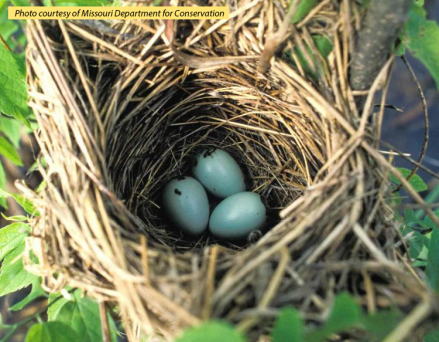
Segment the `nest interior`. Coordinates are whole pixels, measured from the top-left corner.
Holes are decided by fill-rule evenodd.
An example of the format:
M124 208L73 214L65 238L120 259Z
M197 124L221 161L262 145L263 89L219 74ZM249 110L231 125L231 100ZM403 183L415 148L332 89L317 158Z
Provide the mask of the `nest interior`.
M280 307L290 305L299 308L308 321L322 323L335 293L348 290L370 311L395 305L408 312L425 297L428 290L410 265L406 248L386 201L390 164L377 150L378 133L384 106L372 117L373 99L378 86L388 78L390 59L369 92L364 111L358 113L355 98L347 82L349 56L353 42L352 34L359 25L361 13L355 2L323 1L290 32L284 32L284 43L271 60L269 69L260 73L258 59L282 30L282 21L288 17L288 5L281 1L241 0L231 4L231 21L181 21L175 27L167 21L96 22L92 21L50 22L29 21L29 45L27 57L32 106L40 127L37 138L47 165L41 172L47 185L38 193L22 188L34 202L40 213L33 223L32 249L39 259L38 266L29 262L28 268L44 276L44 287L56 292L67 284L80 288L98 299L118 303L128 337L135 341L143 334L173 338L185 328L211 318L221 318L232 322L254 339L269 333ZM245 172L251 189L262 195L273 217L270 228L261 238L244 246L219 245L209 237L194 241L174 232L161 216L158 199L162 185L171 178L188 172L192 158L201 148L222 147L237 159ZM300 65L293 43L320 55L314 43L313 35L325 35L335 48L328 58L306 58L313 73L312 78Z
M230 152L240 164L246 176L248 188L260 193L268 208L269 226L273 226L278 219L279 211L300 196L307 185L311 183L323 161L321 135L309 132L310 122L301 112L299 107L273 97L250 86L249 79L241 79L237 82L231 82L232 74L225 69L205 73L202 79L189 77L177 86L171 87L152 98L141 108L136 108L136 114L127 116L118 126L115 132L116 139L110 138L108 145L108 164L112 186L119 198L125 198L127 208L144 223L142 227L147 235L175 249L179 247L192 248L194 243L203 247L210 239L189 239L178 233L164 219L160 207L160 193L163 186L169 179L183 175L189 175L195 154L206 148L221 148ZM278 91L273 84L273 91Z

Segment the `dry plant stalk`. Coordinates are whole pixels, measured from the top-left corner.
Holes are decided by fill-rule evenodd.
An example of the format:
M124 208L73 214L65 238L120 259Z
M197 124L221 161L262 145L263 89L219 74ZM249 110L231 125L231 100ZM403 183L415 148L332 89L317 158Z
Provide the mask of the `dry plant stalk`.
M309 46L313 54L318 53L313 43L312 35L325 34L333 42L334 50L327 61L321 57L315 68L317 78L311 78L277 53L265 74L258 73L258 60L264 47L286 15L288 2L277 0L241 0L230 2L230 21L178 21L172 47L163 21L112 22L105 29L88 21L54 22L29 21L28 26L29 46L27 56L31 102L40 128L36 134L48 167L40 169L47 186L39 194L22 187L42 214L34 220L31 245L40 262L29 267L43 276L45 287L56 292L66 285L78 287L99 300L118 303L129 339L136 341L142 333L171 339L185 328L211 318L224 318L245 330L252 340L269 333L279 307L293 305L301 310L307 320L323 321L335 292L349 289L370 312L395 304L408 313L429 291L411 267L402 238L386 203L388 173L396 171L374 147L378 138L369 120L375 93L386 80L392 59L387 63L370 90L364 111L358 114L348 80L349 49L359 10L354 2L325 1L299 23L283 49L289 49L292 45ZM245 246L221 245L207 236L195 242L170 229L160 215L158 195L163 183L188 169L191 158L199 149L212 146L225 148L239 160L252 184L252 188L263 196L272 215L272 228L256 242ZM229 60L238 56L255 57L239 63L203 65L202 59ZM188 66L182 64L172 50L183 52ZM433 309L429 306L418 318L418 322Z

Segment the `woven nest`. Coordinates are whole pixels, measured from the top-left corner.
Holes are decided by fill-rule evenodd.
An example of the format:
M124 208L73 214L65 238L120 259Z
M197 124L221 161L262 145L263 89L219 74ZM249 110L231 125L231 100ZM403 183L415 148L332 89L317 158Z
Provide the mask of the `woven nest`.
M313 324L324 321L335 293L347 290L370 312L396 305L407 313L426 298L427 288L410 265L406 247L386 202L390 165L376 148L384 105L372 116L374 92L387 81L391 58L368 93L363 112L359 113L353 93L346 79L353 36L361 17L355 2L323 1L295 27L292 35L280 25L287 14L287 1L241 0L230 4L231 21L142 21L101 23L88 21L28 22L28 63L31 104L40 127L36 134L47 166L40 169L47 185L37 193L25 190L41 214L33 222L32 248L40 263L28 267L43 276L44 286L55 292L68 285L80 288L97 299L117 304L129 338L134 341L144 334L171 339L187 327L212 318L221 318L239 326L253 341L269 333L280 307L293 304ZM158 201L161 187L171 178L188 172L193 156L205 147L220 147L232 153L246 174L249 188L262 196L269 210L269 228L238 245L217 241L207 234L195 239L184 236L165 220ZM328 59L307 57L313 76L301 68L296 54L286 58L292 46L308 46L314 56L319 56L311 36L324 33L335 47ZM431 311L426 308L411 321L417 324ZM284 41L271 61L269 50Z

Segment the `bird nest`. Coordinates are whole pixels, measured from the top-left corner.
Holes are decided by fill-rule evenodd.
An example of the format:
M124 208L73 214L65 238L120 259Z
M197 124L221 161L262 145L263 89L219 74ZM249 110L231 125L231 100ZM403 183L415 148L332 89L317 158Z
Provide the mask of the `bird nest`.
M295 26L281 24L288 19L287 1L243 0L230 3L230 21L91 21L29 21L27 57L31 103L40 127L36 134L46 166L40 168L46 186L37 192L25 190L41 214L33 221L32 248L40 263L28 267L43 276L45 287L55 292L67 285L77 287L101 301L117 304L129 338L136 341L143 333L171 339L187 327L209 319L224 319L236 325L254 340L269 333L279 309L288 304L300 309L307 321L323 322L335 293L348 290L370 311L395 305L408 312L425 296L426 288L409 264L406 247L385 200L389 190L388 173L395 170L376 148L384 103L372 116L375 91L387 81L391 58L368 93L355 94L348 85L347 72L355 29L359 27L360 13L355 2L323 1ZM193 156L203 148L219 147L231 153L246 174L249 189L260 194L269 209L269 228L251 235L247 241L238 245L216 240L207 234L194 239L183 235L165 220L158 197L162 186L174 176L188 174ZM314 45L313 35L325 35L334 47L327 60ZM364 108L360 113L355 96L366 96ZM304 48L300 59L295 46Z

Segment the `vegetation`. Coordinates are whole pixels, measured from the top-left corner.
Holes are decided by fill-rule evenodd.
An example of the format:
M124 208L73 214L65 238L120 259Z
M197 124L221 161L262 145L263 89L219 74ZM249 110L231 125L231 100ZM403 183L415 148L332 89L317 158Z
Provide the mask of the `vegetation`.
M4 334L3 341L7 340L23 326L30 326L26 341L102 341L101 318L99 304L75 289L65 289L62 294L47 294L42 287L40 278L27 271L23 265L22 257L35 258L27 249L26 240L30 233L28 220L38 215L31 203L18 194L6 192L6 174L0 162L0 206L7 208L6 197L12 197L25 210L27 216L3 217L12 223L0 230L0 297L30 286L32 291L24 299L10 307L10 311L19 311L41 296L47 298L48 306L22 321L12 325L0 324L0 329ZM23 30L24 22L8 21L7 14L8 1L2 0L0 4L0 30L3 42L0 46L0 155L19 167L24 166L19 153L21 132L30 133L36 122L27 104L26 73L24 59L26 37ZM326 321L321 327L306 328L301 314L291 307L285 307L280 311L272 333L273 342L294 341L318 342L347 330L357 330L366 333L370 340L382 341L404 318L404 314L395 308L372 315L367 315L349 293L341 293L335 299ZM401 232L408 239L413 266L425 268L428 282L433 290L439 291L439 229L422 209L409 209L396 210L395 219L401 222ZM396 51L402 56L407 48L412 54L423 62L439 85L439 27L435 22L427 20L422 0L415 0L401 37L401 42ZM212 321L189 330L180 338L179 342L196 341L217 341L218 335L230 342L241 342L247 340L236 328L219 321ZM297 22L307 14L316 4L316 0L302 0L292 21ZM332 49L330 43L324 36L315 36L314 41L322 56L326 58ZM107 322L112 341L116 341L119 327L113 316L108 315ZM428 204L439 203L439 187L429 190L425 198ZM427 185L416 175L410 179L411 185L419 192L427 191ZM296 50L299 62L307 73L314 72L303 56L303 52ZM424 336L424 342L439 341L439 329ZM389 203L401 206L402 192L397 192L389 199ZM27 0L13 0L11 4L20 6L29 4ZM396 188L400 184L396 178L390 177ZM402 175L407 176L412 172L401 168ZM84 5L83 1L72 1L68 4ZM86 1L87 5L103 3ZM60 5L66 2L54 1Z

